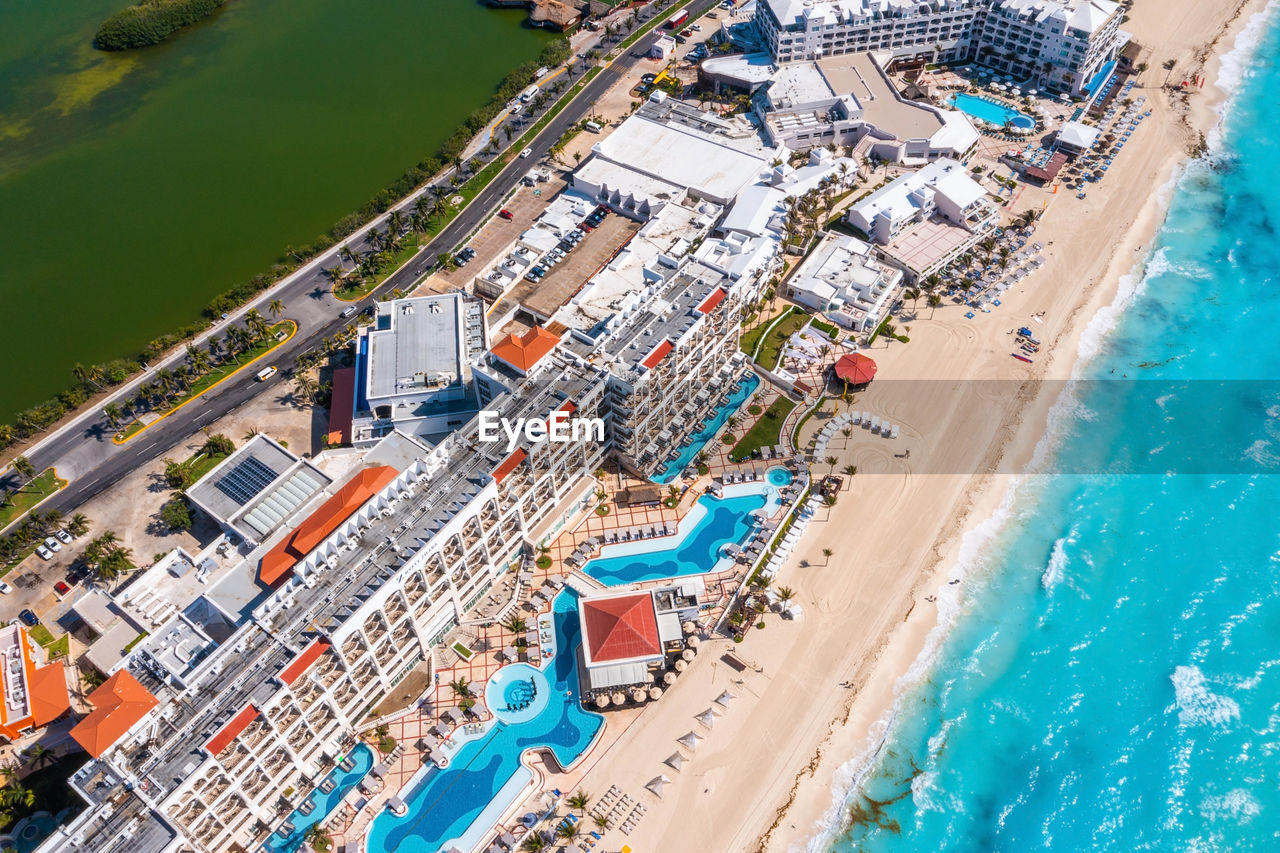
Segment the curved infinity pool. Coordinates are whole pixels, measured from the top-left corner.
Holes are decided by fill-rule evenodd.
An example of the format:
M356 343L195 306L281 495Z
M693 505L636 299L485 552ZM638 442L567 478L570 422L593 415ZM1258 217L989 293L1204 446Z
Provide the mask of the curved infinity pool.
M450 758L448 768L428 770L402 797L408 810L402 818L385 809L372 823L366 845L367 853L436 853L453 845L463 850L471 850L526 786L532 774L520 761L527 749L547 748L562 767L569 767L586 751L603 725L602 716L581 709L577 694L577 648L581 639L576 592L566 589L553 601L557 653L544 672L522 663L505 666L486 686L485 699L498 721L480 738L464 743Z
M1035 120L1022 112L990 99L965 93L956 93L948 102L951 106L972 117L977 118L1000 127L1010 124L1014 127L1026 130L1035 129Z

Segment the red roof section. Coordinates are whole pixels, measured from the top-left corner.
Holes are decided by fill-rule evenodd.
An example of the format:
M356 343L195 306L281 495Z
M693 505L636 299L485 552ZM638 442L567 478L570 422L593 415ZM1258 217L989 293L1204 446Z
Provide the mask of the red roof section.
M669 341L664 341L642 361L642 366L651 369L655 367L662 359L674 349L674 345Z
M37 727L42 727L53 721L71 708L64 666L61 662L35 669L29 684L33 723Z
M591 600L584 600L581 605L584 625L584 635L590 661L596 663L662 655L652 595L647 592Z
M87 716L71 729L70 734L94 758L99 757L150 711L159 701L126 670L119 670L89 695L88 699L94 706L94 711Z
M696 310L701 313L708 314L716 308L727 297L727 292L722 288L716 288Z
M222 752L248 725L260 715L258 709L252 705L248 705L211 738L206 747L209 753L215 756Z
M493 477L499 484L522 462L528 457L527 451L523 449L517 449L502 462L494 472Z
M851 353L843 356L835 363L834 368L835 375L845 382L856 385L866 384L873 379L877 371L877 365L872 359L860 353Z
M525 372L529 371L559 343L560 338L541 327L535 326L522 336L512 333L498 341L491 349L492 354L516 368Z
M356 381L356 367L347 367L334 370L332 378L332 392L329 416L327 440L331 445L351 443L351 433Z
M316 638L280 673L280 679L290 686L320 657L333 646L327 638Z
M274 584L349 517L398 475L396 469L389 466L377 466L364 469L340 488L336 494L318 508L289 535L269 551L262 559L258 579L269 585Z

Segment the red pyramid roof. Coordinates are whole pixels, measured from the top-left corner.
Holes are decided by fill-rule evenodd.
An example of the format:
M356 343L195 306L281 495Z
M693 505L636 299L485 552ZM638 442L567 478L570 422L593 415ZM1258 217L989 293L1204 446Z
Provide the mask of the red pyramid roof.
M835 374L839 379L854 385L860 385L870 382L877 373L877 365L872 359L860 353L851 353L845 355L837 361L834 367Z
M661 655L662 648L658 632L655 610L651 593L644 592L585 601L581 605L584 624L584 635L590 662L595 663Z

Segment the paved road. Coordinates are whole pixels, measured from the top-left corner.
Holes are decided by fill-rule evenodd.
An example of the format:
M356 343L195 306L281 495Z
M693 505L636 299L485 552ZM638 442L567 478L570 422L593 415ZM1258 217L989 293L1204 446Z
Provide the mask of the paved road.
M230 413L259 393L277 394L283 400L290 392L289 371L283 370L265 383L256 382L251 371L246 371L120 446L111 443L112 431L98 412L88 412L60 429L26 455L38 470L53 466L72 483L45 504L44 509L56 508L68 514L131 472L164 455L200 429ZM494 212L497 206L570 126L582 120L593 101L598 99L645 54L661 33L660 28L643 37L584 87L577 97L540 132L531 144L533 155L526 159L515 158L427 247L360 304L370 304L379 295L400 287L406 291L431 270L439 254L450 251ZM278 298L286 304L285 316L300 323L298 334L277 351L270 362L285 368L292 365L297 355L344 328L350 321L339 316L346 304L334 299L322 270L339 264L337 247L294 273L280 287L248 305L268 317L267 303ZM694 18L716 5L717 0L699 0L688 7ZM366 230L383 223L379 219L346 240L354 248L363 246ZM120 397L127 397L139 383L150 378L150 373L136 378L122 389ZM151 368L178 367L186 358L180 354ZM219 334L232 319L211 329L208 334Z

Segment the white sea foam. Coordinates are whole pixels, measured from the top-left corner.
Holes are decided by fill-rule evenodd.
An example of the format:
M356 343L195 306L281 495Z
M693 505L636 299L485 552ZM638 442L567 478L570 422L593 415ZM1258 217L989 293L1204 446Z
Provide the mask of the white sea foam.
M1051 593L1065 579L1065 571L1069 561L1066 551L1066 545L1074 541L1074 530L1071 536L1058 537L1053 546L1048 563L1042 574L1041 581L1042 588Z
M1204 674L1196 665L1177 666L1171 679L1175 690L1175 701L1179 711L1179 722L1187 726L1198 726L1202 725L1223 726L1239 718L1240 706L1231 698L1216 694L1209 689Z
M1227 820L1241 824L1247 823L1261 812L1261 806L1251 793L1244 789L1234 789L1224 794L1207 797L1202 803L1200 809L1202 816L1211 821Z
M1275 468L1280 465L1280 458L1272 448L1272 442L1258 439L1246 450L1243 454L1263 468Z
M1218 120L1206 135L1206 141L1211 154L1221 149L1223 141L1223 128L1235 105L1235 97L1241 87L1254 72L1253 58L1278 6L1276 0L1271 0L1263 10L1252 15L1237 37L1231 49L1222 55L1214 85L1228 95L1216 108Z

